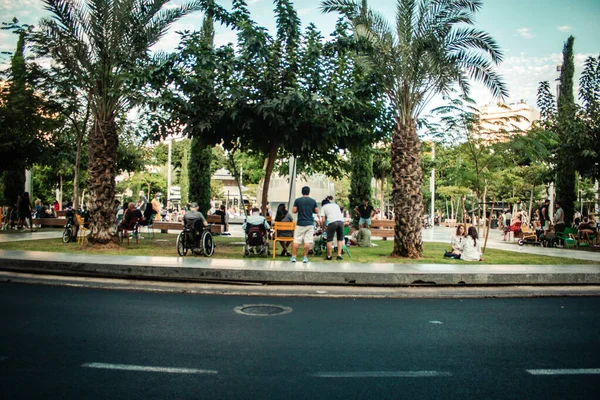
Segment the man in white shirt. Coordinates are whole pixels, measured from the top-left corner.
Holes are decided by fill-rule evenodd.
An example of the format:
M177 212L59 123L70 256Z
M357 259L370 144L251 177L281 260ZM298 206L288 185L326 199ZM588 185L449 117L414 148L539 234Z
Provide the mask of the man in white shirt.
M344 237L344 218L340 208L337 204L332 201L332 197L329 197L330 201L322 206L321 213L322 225L324 226L327 220L327 255L326 260L332 260L332 244L334 236L337 236L337 260L343 260L341 255Z
M260 211L257 207L252 209L252 214L248 217L242 226L242 230L246 231L248 225L254 225L258 226L262 225L267 233L270 228L270 226L266 220L266 218L261 215L260 216Z

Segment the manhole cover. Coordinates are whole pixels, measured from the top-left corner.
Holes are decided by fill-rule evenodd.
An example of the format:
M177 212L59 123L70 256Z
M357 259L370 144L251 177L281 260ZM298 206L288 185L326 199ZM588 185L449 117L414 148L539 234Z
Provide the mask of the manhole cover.
M245 305L234 307L234 311L239 314L254 316L274 316L286 314L292 312L292 308L287 306L267 304L249 304Z

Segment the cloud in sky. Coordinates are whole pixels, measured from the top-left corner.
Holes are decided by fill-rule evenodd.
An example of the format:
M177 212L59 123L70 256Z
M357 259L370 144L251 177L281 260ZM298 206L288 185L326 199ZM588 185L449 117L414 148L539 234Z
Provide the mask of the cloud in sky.
M315 8L301 8L303 9L298 9L297 12L299 16L309 15L312 13L314 13L318 10Z
M519 28L521 29L517 29L517 31L523 38L530 39L534 37L534 36L531 32L530 28Z
M564 26L559 26L557 29L562 32L570 32L572 29L572 27L567 25L562 25Z

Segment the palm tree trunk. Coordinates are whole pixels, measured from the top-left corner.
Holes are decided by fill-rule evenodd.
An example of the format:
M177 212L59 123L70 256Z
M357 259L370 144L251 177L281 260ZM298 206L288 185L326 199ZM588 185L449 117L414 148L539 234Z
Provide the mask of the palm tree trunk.
M421 190L422 180L421 157L420 153L421 145L418 138L414 121L405 124L397 120L394 128L391 152L393 185L392 196L394 210L395 226L394 246L392 256L415 258L423 258L423 244L421 234L422 226L420 217L423 209L423 202Z
M106 121L96 120L89 137L88 186L88 200L87 205L90 216L90 231L89 243L106 244L116 239L115 232L115 223L116 217L112 207L114 202L115 192L116 158L118 142L117 127L115 121L110 119Z

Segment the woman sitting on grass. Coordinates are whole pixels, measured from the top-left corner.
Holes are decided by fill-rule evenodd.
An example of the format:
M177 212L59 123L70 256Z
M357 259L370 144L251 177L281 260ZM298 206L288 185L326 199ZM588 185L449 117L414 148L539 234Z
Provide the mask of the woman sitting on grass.
M480 261L484 260L481 257L482 253L480 247L480 243L478 240L478 236L477 231L475 227L471 227L468 229L468 233L464 241L462 242L460 250L461 250L461 259L467 261Z
M448 257L457 259L461 259L461 247L465 240L466 228L464 224L458 224L456 230L455 234L452 236L450 241L452 248L451 252L445 252L444 257Z

